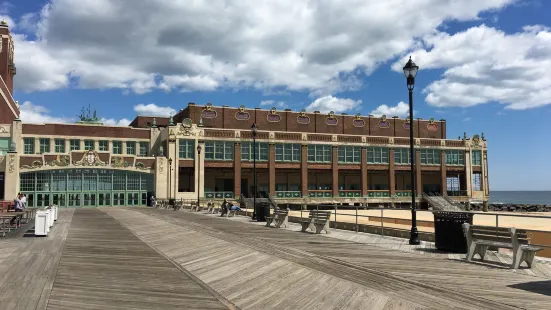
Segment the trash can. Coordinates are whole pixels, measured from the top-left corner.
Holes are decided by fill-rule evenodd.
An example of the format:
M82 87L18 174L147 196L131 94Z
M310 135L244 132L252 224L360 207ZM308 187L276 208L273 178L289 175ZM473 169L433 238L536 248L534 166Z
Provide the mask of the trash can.
M464 213L440 211L433 212L434 218L435 242L435 247L439 250L457 253L467 253L467 242L463 232L463 223L468 223L472 225L473 219L473 213Z
M262 222L266 221L266 217L269 217L270 215L270 203L266 202L258 202L256 205L256 217L257 221Z

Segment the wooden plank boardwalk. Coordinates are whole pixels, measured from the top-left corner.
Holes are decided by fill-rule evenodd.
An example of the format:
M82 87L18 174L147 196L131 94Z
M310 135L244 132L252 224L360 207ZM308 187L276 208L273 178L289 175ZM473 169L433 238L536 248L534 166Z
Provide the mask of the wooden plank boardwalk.
M161 255L141 241L137 237L111 217L97 209L77 209L75 213L65 244L49 300L47 309L219 309L228 308L192 279L183 273Z
M432 257L442 258L454 260L464 260L466 254L457 254L438 251L435 246L434 242L421 241L420 245L410 246L407 239L387 236L382 236L378 234L362 233L357 233L347 230L337 230L333 229L331 234L322 234L319 236L333 238L381 247L411 253L415 253ZM536 257L534 268L525 268L525 264L521 265L522 268L515 270L509 269L512 262L512 254L508 253L498 253L494 251L487 251L486 262L477 261L473 261L473 263L486 266L490 268L500 268L506 271L526 274L551 279L551 259L542 257ZM248 217L241 216L226 218L230 220L238 221L250 224L263 226L265 223L250 221ZM301 224L289 223L290 227L285 229L297 232L301 230Z
M234 264L256 263L245 249L268 254L323 273L361 285L375 292L383 293L391 299L403 299L422 307L440 309L507 309L511 308L546 309L551 302L551 280L502 269L395 250L364 244L282 229L268 228L206 215L160 210L139 209L128 212L118 209L119 215L114 215L132 230L141 225L149 228L142 230L141 239L149 243L163 243L163 235L178 236L179 243L166 243L167 256L185 257L184 249L188 247L202 246L213 252L213 247L226 248L220 244L221 240L239 247L242 255L238 258L228 260ZM195 244L179 244L192 233ZM223 273L214 266L209 266L216 270L220 281L224 281ZM210 247L204 245L209 242L207 237L214 239L217 244ZM212 259L207 251L202 253L204 260ZM200 265L197 270L208 272L208 268ZM177 262L186 266L187 257ZM147 216L129 215L138 211ZM179 226L180 231L166 222ZM212 255L222 255L214 251Z
M104 208L100 209L60 209L59 219L48 237L40 238L23 234L0 240L0 309L286 309L548 309L551 302L551 278L444 258L429 252L410 251L400 244L386 240L365 240L336 231L328 236L297 232L294 226L289 229L266 228L243 217L230 219L193 213L143 208Z

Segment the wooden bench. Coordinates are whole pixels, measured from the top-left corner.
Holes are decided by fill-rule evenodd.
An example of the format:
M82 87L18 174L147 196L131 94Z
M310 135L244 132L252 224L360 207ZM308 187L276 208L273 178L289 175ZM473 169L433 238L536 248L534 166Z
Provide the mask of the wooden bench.
M309 228L317 234L321 233L321 231L325 231L328 234L330 234L330 229L329 225L330 221L331 211L325 211L313 210L309 212L309 219L301 220L300 222L302 226L302 232L304 232Z
M289 209L275 209L273 215L269 217L266 217L267 223L266 222L266 227L270 227L271 224L274 223L276 228L280 228L282 225L287 228L289 227L288 222L288 217Z
M544 248L530 245L526 230L522 230L514 228L507 228L471 225L467 223L463 224L464 233L466 237L468 246L467 261L472 261L475 254L478 254L483 261L489 247L513 249L513 259L512 268L517 270L523 261L531 268L533 264L535 253Z

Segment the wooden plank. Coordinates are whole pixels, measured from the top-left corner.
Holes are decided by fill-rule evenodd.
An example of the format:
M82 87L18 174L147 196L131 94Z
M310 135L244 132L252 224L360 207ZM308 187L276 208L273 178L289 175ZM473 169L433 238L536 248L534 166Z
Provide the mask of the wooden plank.
M79 209L75 212L59 264L48 303L47 309L182 309L185 304L185 309L225 309L226 307L194 281L185 275L153 249L145 244L110 216L96 209Z
M196 236L209 236L210 240L220 239L236 246L236 250L242 252L250 249L312 269L339 278L359 284L371 290L386 294L389 298L406 299L426 307L443 308L471 308L506 309L512 306L523 307L522 300L536 300L543 305L551 301L551 297L525 291L519 291L509 286L535 279L504 269L489 268L456 260L461 255L452 255L452 261L409 253L358 243L323 236L283 229L275 230L262 227L245 219L241 222L237 219L230 220L186 213L163 212L155 210L139 209L145 216L129 215L139 210L113 210L120 213L115 216L131 228L145 227L149 230L165 229L172 232L178 230L167 223L178 225L180 229ZM462 294L464 288L476 287L478 292ZM185 251L194 247L194 243L189 243L185 249L181 248L180 255L184 255ZM516 302L510 300L512 295L519 296ZM217 277L224 277L223 270L219 270ZM153 239L143 239L147 242L158 242ZM390 292L401 292L395 296ZM206 243L203 238L200 243ZM316 283L309 283L310 287Z

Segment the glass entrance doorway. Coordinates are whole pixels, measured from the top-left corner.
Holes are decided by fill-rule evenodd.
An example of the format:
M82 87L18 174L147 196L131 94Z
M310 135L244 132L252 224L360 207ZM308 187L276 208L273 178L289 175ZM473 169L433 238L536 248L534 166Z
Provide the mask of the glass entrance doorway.
M147 205L148 193L152 193L154 187L152 174L140 172L112 170L106 169L65 169L57 170L21 173L20 181L20 192L27 194L27 206L42 207L55 204L61 207L85 207L108 206L143 206Z

